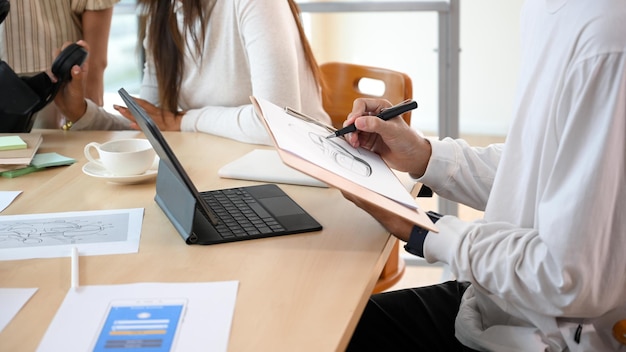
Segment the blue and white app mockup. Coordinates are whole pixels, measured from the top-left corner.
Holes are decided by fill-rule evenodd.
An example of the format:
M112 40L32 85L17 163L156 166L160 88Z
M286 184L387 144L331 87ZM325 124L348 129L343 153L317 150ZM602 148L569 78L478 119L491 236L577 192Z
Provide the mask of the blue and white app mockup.
M151 300L117 301L110 304L109 309L94 347L94 352L107 351L118 351L128 352L132 351L151 352L171 351L174 345L177 332L180 326L185 307L185 300Z

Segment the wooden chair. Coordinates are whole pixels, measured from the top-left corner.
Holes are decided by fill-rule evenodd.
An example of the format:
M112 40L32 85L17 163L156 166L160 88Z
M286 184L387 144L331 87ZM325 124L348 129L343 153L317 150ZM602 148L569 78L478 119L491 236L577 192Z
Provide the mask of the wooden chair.
M412 97L412 81L407 74L389 69L337 62L328 62L320 65L321 74L323 81L323 105L325 110L330 116L334 127L341 128L349 112L351 112L354 100L361 97L382 98L389 100L394 105ZM405 269L405 262L400 258L398 241L396 241L388 260L383 269L374 289L375 293L384 291L399 281L404 273ZM383 84L385 89L379 94L363 90L359 84L370 80L377 85ZM411 111L402 115L406 122L410 124Z
M351 110L355 99L363 97L376 98L383 98L389 100L393 105L412 98L412 82L410 77L404 73L384 68L337 62L328 62L320 65L324 85L323 90L323 104L324 108L331 118L333 125L337 128L341 128L344 121ZM362 89L360 83L368 81L375 83L382 83L384 87L383 93L378 93ZM410 123L411 111L402 115L406 122Z

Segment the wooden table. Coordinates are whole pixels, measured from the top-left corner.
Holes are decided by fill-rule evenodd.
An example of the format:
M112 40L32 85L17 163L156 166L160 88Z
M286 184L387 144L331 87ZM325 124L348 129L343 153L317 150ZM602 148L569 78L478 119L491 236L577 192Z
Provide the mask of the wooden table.
M82 167L86 162L82 149L87 142L124 138L143 138L142 133L133 131L115 132L104 131L72 132L41 130L45 137L39 152L56 152L79 160L72 166L41 171L13 179L0 178L0 190L24 190L22 194L2 214L16 214L127 208L145 208L139 253L133 254L86 256L80 258L80 285L122 284L140 282L200 282L238 280L239 286L229 344L229 351L331 351L344 349L391 250L395 242L374 219L343 198L338 190L289 185L279 185L324 226L323 231L208 246L186 245L154 201L155 182L121 186L82 174ZM69 258L52 258L11 261L0 261L0 288L24 288L35 287L39 290L0 334L0 351L35 351L70 286ZM217 176L217 169L259 146L249 145L205 134L172 132L164 134L199 190L206 190L255 184L249 181L222 179Z

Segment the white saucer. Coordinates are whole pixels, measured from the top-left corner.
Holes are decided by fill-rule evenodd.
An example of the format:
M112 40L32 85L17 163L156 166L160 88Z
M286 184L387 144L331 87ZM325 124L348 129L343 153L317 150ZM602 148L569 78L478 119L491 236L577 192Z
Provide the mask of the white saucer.
M95 163L91 162L87 162L82 168L82 170L86 175L107 180L108 182L122 184L130 184L144 182L155 178L157 174L157 168L154 166L148 170L144 173L139 175L123 176L117 176L111 173L101 166Z

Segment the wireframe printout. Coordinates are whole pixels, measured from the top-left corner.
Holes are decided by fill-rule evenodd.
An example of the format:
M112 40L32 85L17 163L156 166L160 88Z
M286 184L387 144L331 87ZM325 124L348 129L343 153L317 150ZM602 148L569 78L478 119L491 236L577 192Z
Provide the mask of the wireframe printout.
M124 209L93 211L67 212L20 215L0 216L0 260L9 260L39 258L61 257L69 255L72 247L76 247L81 255L115 254L124 253L136 253L138 249L143 215L143 209Z

